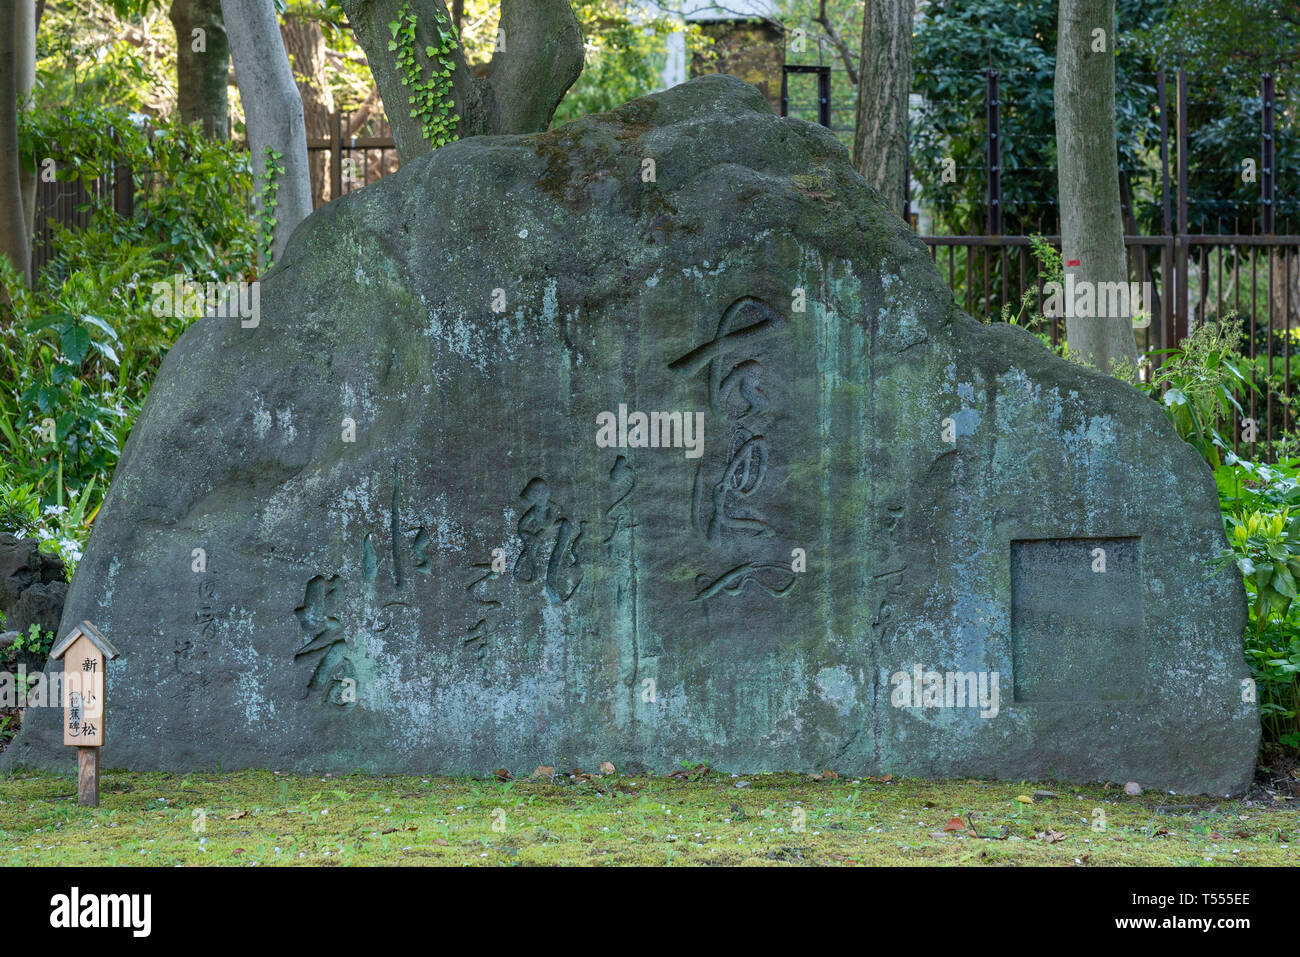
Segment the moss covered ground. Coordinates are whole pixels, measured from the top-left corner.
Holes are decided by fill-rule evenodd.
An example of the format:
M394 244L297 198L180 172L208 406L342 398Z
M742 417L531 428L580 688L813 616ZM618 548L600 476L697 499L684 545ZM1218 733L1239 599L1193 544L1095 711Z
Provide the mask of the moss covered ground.
M78 806L74 775L31 772L0 776L0 865L136 864L143 865L693 865L1294 865L1300 862L1300 802L1254 790L1252 800L1193 798L1150 791L1132 797L1120 787L996 782L826 778L789 774L730 775L699 769L675 777L559 774L553 778L514 780L362 775L298 776L265 771L192 774L103 772L99 808Z

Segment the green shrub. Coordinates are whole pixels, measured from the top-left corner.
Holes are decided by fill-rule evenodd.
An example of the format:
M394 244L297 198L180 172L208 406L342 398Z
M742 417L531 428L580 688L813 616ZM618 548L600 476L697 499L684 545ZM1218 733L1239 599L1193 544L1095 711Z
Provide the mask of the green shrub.
M208 141L194 129L163 122L151 131L138 126L124 111L90 108L23 113L21 132L24 153L54 158L57 179L91 183L121 162L133 171L136 199L132 217L115 214L109 198L92 199L87 229L55 228L56 253L28 291L6 258L0 256L0 430L7 448L0 460L0 529L40 538L42 549L59 554L72 574L126 439L141 408L161 360L192 319L186 316L153 315L152 284L171 281L178 274L196 282L252 280L255 269L255 221L248 210L251 185L247 156L228 143Z
M16 651L24 651L31 655L43 657L47 656L53 647L54 633L49 631L43 631L37 623L33 622L26 632L20 632L11 646Z
M1233 322L1203 324L1177 348L1149 354L1149 359L1164 360L1148 380L1132 383L1159 402L1180 436L1197 448L1214 472L1228 545L1214 564L1234 563L1242 575L1248 599L1248 624L1243 639L1244 657L1250 666L1260 707L1265 748L1280 746L1300 750L1300 602L1295 602L1300 581L1300 458L1285 458L1275 464L1248 461L1233 453L1218 430L1223 419L1242 414L1241 402L1255 387L1241 372L1240 331Z
M1219 323L1203 322L1177 348L1153 351L1147 354L1147 359L1164 361L1154 368L1150 381L1133 383L1161 402L1177 433L1198 450L1213 469L1222 463L1222 450L1229 448L1219 431L1222 421L1242 414L1241 399L1256 387L1240 371L1241 357L1238 350L1242 335L1239 322L1233 317Z
M1220 556L1220 561L1234 561L1243 576L1249 600L1249 620L1244 649L1256 686L1266 744L1273 743L1300 750L1300 603L1295 602L1300 574L1300 512L1292 512L1300 496L1300 460L1271 466L1247 462L1228 452L1226 463L1215 471L1230 548Z

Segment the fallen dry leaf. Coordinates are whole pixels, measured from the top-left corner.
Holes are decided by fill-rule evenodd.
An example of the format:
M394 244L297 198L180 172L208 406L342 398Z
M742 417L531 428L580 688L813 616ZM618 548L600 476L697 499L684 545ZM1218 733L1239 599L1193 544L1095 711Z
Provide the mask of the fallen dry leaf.
M1046 843L1050 845L1061 841L1065 839L1066 834L1062 832L1056 831L1049 826L1046 831L1034 836L1044 839Z
M552 766L538 766L532 774L532 779L553 779L555 774L555 768Z
M963 831L967 830L967 824L959 817L953 816L942 829L946 832L957 831Z
M1015 800L1021 803L1030 804L1034 802L1031 796L1025 795L1017 795Z
M240 810L227 815L226 820L236 820L241 819L247 816L249 812Z
M499 768L493 771L493 775L500 781L506 781L511 779L511 774L506 768Z

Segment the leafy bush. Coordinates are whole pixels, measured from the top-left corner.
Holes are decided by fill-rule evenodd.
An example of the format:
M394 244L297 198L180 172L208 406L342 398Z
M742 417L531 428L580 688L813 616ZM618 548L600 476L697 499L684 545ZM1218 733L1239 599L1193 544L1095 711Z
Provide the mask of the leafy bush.
M43 657L47 656L53 647L54 633L49 631L42 631L39 624L33 622L25 633L20 632L15 639L11 646L13 650L27 653L31 655Z
M120 162L132 169L136 199L132 217L115 214L107 197L91 198L89 224L86 229L55 229L56 254L28 291L6 258L0 256L0 427L7 449L0 461L0 528L40 538L43 549L59 554L72 574L124 444L164 354L192 319L185 316L153 315L151 287L179 275L198 282L253 279L255 222L248 209L251 184L247 157L229 144L208 141L196 130L166 123L145 130L123 111L89 108L73 111L33 111L22 115L21 137L25 154L54 157L57 178L92 185Z
M1228 452L1225 464L1215 471L1230 548L1220 557L1220 561L1233 560L1242 573L1250 602L1249 623L1245 639L1245 653L1255 681L1266 740L1300 750L1300 603L1296 603L1300 564L1300 459L1273 466L1247 462Z
M1255 683L1266 745L1300 749L1300 603L1295 601L1300 581L1300 457L1269 464L1248 461L1233 453L1218 430L1223 421L1242 414L1241 402L1255 387L1241 372L1240 333L1234 323L1203 323L1178 348L1149 354L1148 359L1165 359L1146 382L1133 383L1159 402L1180 436L1197 448L1214 471L1229 548L1218 557L1216 564L1234 563L1242 575L1248 598L1248 623L1242 646Z
M1222 463L1221 450L1229 448L1219 431L1222 421L1242 414L1240 398L1256 387L1240 372L1241 357L1237 349L1241 339L1240 326L1231 318L1219 323L1205 322L1198 326L1177 348L1152 351L1146 355L1149 360L1165 360L1155 368L1149 381L1133 383L1163 403L1167 415L1180 436L1195 447L1213 469Z

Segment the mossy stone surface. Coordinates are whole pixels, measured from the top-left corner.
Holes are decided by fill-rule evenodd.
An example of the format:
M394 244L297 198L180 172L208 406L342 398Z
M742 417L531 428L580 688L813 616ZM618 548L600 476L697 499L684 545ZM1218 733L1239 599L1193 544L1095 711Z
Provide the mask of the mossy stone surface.
M1256 705L1242 699L1244 595L1236 572L1206 566L1224 544L1212 475L1151 401L1123 383L1060 361L1019 328L980 325L958 309L921 241L882 205L828 130L776 117L753 88L714 75L537 136L466 138L318 211L301 225L262 288L259 325L208 317L191 327L167 357L123 457L68 598L63 628L89 618L124 652L110 669L107 768L479 773L547 766L670 769L686 758L726 771L839 769L840 773L1123 781L1184 792L1235 793L1249 782L1259 733ZM598 445L597 416L620 409L703 416L703 451ZM897 706L897 677L922 672L998 675L998 708ZM5 761L63 767L57 710L32 714ZM1093 570L1095 548L1116 550L1105 573Z

